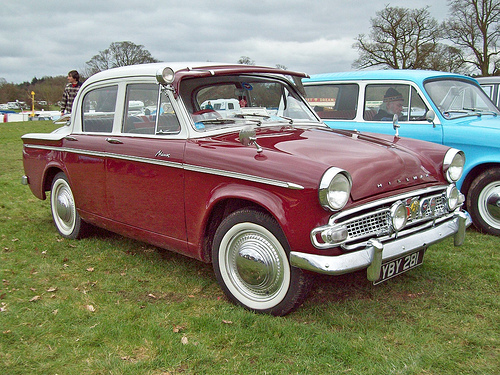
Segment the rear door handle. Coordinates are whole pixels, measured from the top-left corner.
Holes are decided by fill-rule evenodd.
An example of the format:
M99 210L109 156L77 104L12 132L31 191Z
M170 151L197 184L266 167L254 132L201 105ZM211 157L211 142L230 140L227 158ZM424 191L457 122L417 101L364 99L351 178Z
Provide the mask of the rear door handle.
M117 144L123 144L123 142L117 139L111 138L107 138L105 139L108 143Z

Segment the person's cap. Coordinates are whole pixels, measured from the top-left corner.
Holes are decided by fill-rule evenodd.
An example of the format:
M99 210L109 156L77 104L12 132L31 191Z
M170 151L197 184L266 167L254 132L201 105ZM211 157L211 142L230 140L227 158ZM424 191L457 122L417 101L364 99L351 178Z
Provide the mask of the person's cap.
M402 101L403 100L403 96L398 91L393 88L389 88L386 92L384 96L384 102Z

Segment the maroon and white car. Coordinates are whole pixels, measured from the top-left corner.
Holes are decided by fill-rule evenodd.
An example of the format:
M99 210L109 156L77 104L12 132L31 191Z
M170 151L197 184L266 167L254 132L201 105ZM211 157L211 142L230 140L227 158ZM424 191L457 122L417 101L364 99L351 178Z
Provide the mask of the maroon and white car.
M426 249L435 243L454 236L455 245L462 244L470 218L461 208L463 197L454 185L463 170L464 154L456 149L416 140L331 129L322 123L301 95L301 73L272 68L240 65L160 63L119 68L101 72L87 79L75 99L70 123L49 134L27 134L23 136L24 182L37 198L46 199L48 191L55 227L64 238L78 238L96 226L213 264L216 277L223 290L232 301L254 311L280 315L288 314L305 299L313 272L335 275L366 269L368 279L378 284L420 264ZM216 111L211 103L233 103L231 110Z

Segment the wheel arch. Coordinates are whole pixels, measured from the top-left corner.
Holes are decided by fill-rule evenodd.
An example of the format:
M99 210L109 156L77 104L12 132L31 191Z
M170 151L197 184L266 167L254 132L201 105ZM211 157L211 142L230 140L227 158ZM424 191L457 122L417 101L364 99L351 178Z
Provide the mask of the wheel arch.
M470 187L472 183L480 174L489 169L500 169L500 163L496 163L492 162L493 163L485 163L474 166L468 173L463 182L460 191L465 195L466 199L469 199L469 193Z
M260 211L269 215L276 221L281 230L286 235L283 237L287 238L283 225L286 221L284 206L280 198L268 191L264 191L258 195L264 199L255 199L255 194L236 194L233 190L231 195L221 196L217 199L213 200L208 210L204 221L204 225L201 254L203 261L207 262L211 262L212 244L216 230L224 218L236 211L243 208L251 208Z
M51 190L53 180L57 173L61 172L65 173L65 171L59 166L54 165L50 166L50 164L43 172L40 178L39 176L33 184L32 178L30 178L30 188L35 196L40 199L43 200L47 199L47 192Z

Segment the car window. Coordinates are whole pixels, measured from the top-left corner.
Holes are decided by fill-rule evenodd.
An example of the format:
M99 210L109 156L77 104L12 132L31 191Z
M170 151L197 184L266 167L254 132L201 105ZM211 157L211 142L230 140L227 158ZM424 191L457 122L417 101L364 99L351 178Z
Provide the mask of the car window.
M180 124L167 93L163 92L160 94L158 84L129 84L127 87L125 111L125 115L123 119L122 130L123 133L160 135L171 134L176 134L180 132ZM160 96L160 102L158 107L159 97Z
M180 86L180 93L187 110L191 115L195 129L201 132L216 129L238 127L248 124L249 122L262 125L273 125L277 123L292 123L297 120L301 122L312 122L317 123L318 120L300 96L286 80L269 77L260 77L254 76L237 75L229 76L197 79L199 78L185 79Z
M124 133L155 134L156 113L158 101L159 89L158 84L128 84L126 92L125 115L123 118L122 131Z
M181 131L180 123L173 107L170 99L166 91L162 91L160 96L160 100L159 113L156 131L156 134L162 135L171 134L177 134Z
M493 99L493 87L492 85L488 85L482 84L481 87L490 98L491 99Z
M422 98L414 87L411 88L410 106L408 110L409 116L409 121L421 121L426 120L426 116L428 108Z
M428 109L423 100L415 88L404 84L373 84L366 87L364 110L364 119L368 121L393 121L394 114L398 114L399 121L420 121L424 120Z
M322 85L305 86L307 100L314 109L321 119L346 119L351 120L355 118L357 106L359 87L357 84L326 84Z
M112 130L115 111L118 86L116 85L96 89L86 93L83 100L82 121L82 130L85 132L111 132Z
M436 106L445 118L454 118L468 116L476 116L484 112L499 114L498 110L490 100L484 91L477 85L471 82L464 80L446 79L440 80L433 80L425 83L424 85L427 92Z

